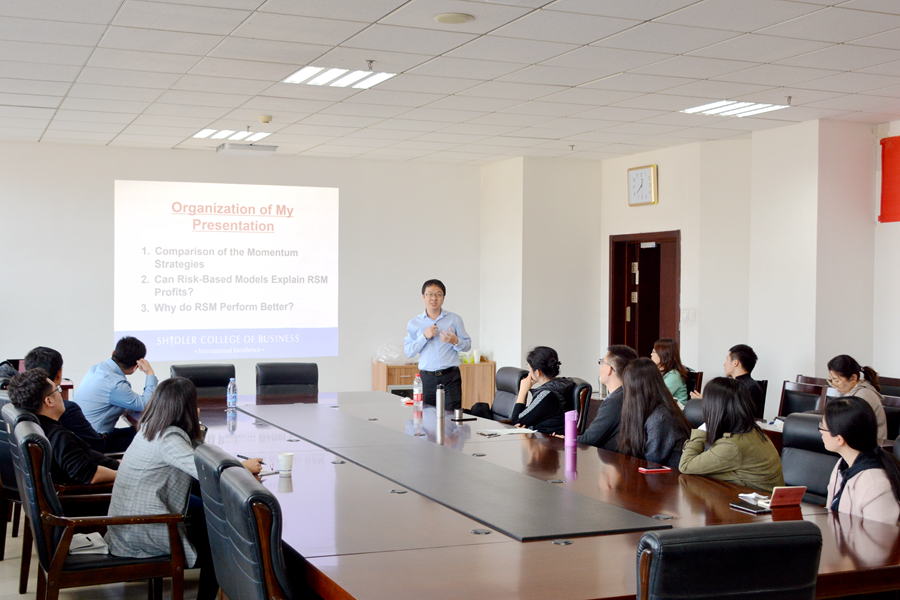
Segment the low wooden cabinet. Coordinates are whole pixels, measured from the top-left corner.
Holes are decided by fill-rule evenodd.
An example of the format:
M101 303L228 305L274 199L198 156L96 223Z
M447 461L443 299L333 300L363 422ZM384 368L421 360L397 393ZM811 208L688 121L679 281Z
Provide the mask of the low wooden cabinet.
M479 363L465 363L460 365L462 384L462 402L463 408L470 408L477 402L485 402L492 405L495 389L495 363L491 361L483 361ZM380 362L374 362L372 368L372 391L388 391L388 386L399 385L412 385L419 368L415 364L403 365L390 365Z

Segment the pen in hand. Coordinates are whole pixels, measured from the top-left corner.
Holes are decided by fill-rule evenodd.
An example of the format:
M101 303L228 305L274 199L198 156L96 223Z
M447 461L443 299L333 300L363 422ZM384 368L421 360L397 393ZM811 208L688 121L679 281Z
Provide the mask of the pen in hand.
M250 458L246 456L239 454L234 455L238 458L245 460L250 460ZM264 461L262 460L260 460L260 465L264 467L265 465Z

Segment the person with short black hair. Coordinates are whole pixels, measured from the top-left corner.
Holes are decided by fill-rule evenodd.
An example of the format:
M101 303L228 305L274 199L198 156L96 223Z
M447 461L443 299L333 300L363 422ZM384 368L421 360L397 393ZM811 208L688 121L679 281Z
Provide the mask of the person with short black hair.
M538 346L531 350L525 359L529 367L529 373L521 382L517 400L512 412L510 424L520 427L530 428L542 433L550 433L563 434L565 422L564 416L566 412L574 409L572 394L574 389L574 383L570 378L558 377L561 363L555 350L544 346ZM526 407L529 390L532 395L532 402Z
M636 351L625 345L610 345L603 359L599 359L600 371L599 376L600 382L607 387L608 394L599 407L594 419L582 435L578 436L578 442L587 444L616 452L624 397L622 374L628 364L639 357Z
M58 422L88 444L91 448L99 452L106 452L106 437L98 433L86 419L81 408L78 404L67 399L63 399L65 410ZM39 346L31 350L25 357L24 362L26 370L41 368L50 374L51 380L59 387L63 377L63 358L59 352L51 348Z
M742 383L748 389L754 408L753 414L760 417L764 414L765 406L765 400L762 388L757 381L752 378L751 374L757 363L758 357L751 347L745 344L739 344L730 348L726 356L723 366L725 375ZM698 389L690 393L691 398L698 399L703 397Z
M50 443L52 452L51 478L56 483L94 484L114 481L119 462L92 449L83 441L59 423L59 419L64 413L65 409L59 389L44 369L34 368L19 374L11 380L8 389L11 403L18 408L26 410L36 415L44 432Z
M829 374L828 383L844 396L851 396L860 398L869 404L875 415L877 426L877 438L882 439L887 439L887 429L886 416L883 406L883 398L878 380L878 374L872 367L862 366L853 358L848 355L838 355L830 360L827 364Z
M752 401L747 387L736 379L718 377L711 380L704 388L703 411L706 430L696 429L692 430L690 439L684 443L679 469L682 473L703 475L771 494L773 487L784 485L781 460L778 452L769 438L758 426L754 417Z
M840 455L829 480L826 507L833 511L846 513L895 525L900 517L900 463L892 454L885 451L878 442L875 414L866 400L860 397L842 397L831 400L826 406L823 420L819 427L825 448Z
M156 388L158 380L149 362L145 360L146 346L136 338L127 336L120 339L116 346L111 359L92 367L83 379L74 396L74 401L80 405L87 419L95 430L107 436L107 451L117 451L126 449L136 433L133 428L115 428L116 422L126 411L139 412L143 410ZM143 394L135 393L126 377L139 369L147 375Z
M468 351L471 347L471 341L460 316L441 309L446 295L446 287L439 279L429 279L422 285L422 297L427 310L409 321L404 346L405 355L409 358L419 355L418 366L423 385L423 400L425 404L434 405L437 384L443 384L445 393L445 409L450 410L462 407L462 393L459 352Z

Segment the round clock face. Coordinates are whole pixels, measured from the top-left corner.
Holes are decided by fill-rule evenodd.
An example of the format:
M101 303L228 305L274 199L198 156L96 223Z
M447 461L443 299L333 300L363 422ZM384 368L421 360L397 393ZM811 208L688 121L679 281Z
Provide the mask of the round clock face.
M655 187L656 187L655 175L653 166L647 166L628 170L628 182L629 204L634 205L651 204L656 203L657 199Z

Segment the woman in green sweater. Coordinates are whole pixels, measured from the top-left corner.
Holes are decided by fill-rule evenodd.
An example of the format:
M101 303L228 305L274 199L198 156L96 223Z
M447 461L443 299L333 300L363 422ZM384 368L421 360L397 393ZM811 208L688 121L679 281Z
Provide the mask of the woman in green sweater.
M704 387L703 398L703 412L706 430L698 429L692 430L690 439L685 442L679 468L682 473L704 475L771 494L773 487L784 485L781 462L778 452L766 434L758 427L753 416L752 400L746 387L738 380L718 376Z
M665 384L679 405L683 407L689 398L686 384L687 376L687 370L681 362L678 342L669 338L663 338L655 342L650 358L658 367L663 376Z

